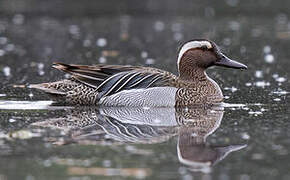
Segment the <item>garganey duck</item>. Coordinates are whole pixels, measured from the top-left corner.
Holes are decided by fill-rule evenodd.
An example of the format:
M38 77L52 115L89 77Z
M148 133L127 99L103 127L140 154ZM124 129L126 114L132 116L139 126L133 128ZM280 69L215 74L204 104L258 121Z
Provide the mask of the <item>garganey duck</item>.
M183 44L178 52L177 64L179 75L177 76L169 72L155 68L150 67L111 65L104 65L102 64L89 66L85 65L77 65L58 63L54 63L53 67L63 71L72 75L71 78L54 82L30 85L29 87L42 90L51 95L57 100L66 102L70 104L81 105L125 106L132 106L136 107L140 106L153 107L173 107L192 106L198 104L212 104L221 102L224 98L221 90L217 83L207 76L205 70L212 66L221 66L238 69L247 69L247 66L232 60L225 56L214 42L204 39L194 39Z

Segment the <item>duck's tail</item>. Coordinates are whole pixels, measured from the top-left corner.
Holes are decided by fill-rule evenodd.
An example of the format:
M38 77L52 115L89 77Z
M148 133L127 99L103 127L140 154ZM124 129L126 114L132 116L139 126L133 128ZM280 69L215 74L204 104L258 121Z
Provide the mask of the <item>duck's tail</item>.
M52 85L56 83L57 82L52 83L48 83L34 84L30 84L14 85L11 87L16 88L26 88L37 89L45 92L49 94L58 95L65 95L66 93L62 91L57 89Z
M55 95L66 95L66 92L64 92L55 88L51 83L42 83L40 84L34 84L28 85L28 88L36 89L41 90L47 93Z

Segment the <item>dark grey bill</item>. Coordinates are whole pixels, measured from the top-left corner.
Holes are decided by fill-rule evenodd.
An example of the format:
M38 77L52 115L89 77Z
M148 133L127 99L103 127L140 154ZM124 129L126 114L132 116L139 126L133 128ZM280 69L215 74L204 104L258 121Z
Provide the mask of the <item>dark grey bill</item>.
M224 55L222 53L221 59L219 61L215 62L216 67L217 66L221 66L230 68L239 69L247 69L247 66L243 64L236 61L232 60Z

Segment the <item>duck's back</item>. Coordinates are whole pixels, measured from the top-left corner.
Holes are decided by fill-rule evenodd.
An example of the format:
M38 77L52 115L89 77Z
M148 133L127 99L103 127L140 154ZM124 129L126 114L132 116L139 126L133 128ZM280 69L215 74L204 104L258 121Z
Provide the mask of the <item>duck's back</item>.
M55 63L53 67L73 75L71 78L55 82L30 85L31 88L40 89L52 95L56 100L60 100L70 104L89 105L96 105L98 104L110 106L174 106L175 102L175 95L178 88L170 87L176 80L176 76L168 72L153 68L145 67L110 65L83 66L81 65L68 65L59 63Z

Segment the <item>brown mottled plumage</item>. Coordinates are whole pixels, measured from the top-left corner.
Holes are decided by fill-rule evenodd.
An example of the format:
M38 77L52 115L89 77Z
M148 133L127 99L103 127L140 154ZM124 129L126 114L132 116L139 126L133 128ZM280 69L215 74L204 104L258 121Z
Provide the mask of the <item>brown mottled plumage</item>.
M246 66L235 61L231 60L221 53L219 49L215 43L211 41L203 39L197 39L185 43L180 49L177 62L179 73L179 77L169 72L154 68L148 67L127 66L115 65L96 65L92 66L80 65L70 65L59 63L54 63L54 68L61 70L72 75L70 79L49 83L38 84L28 86L32 88L40 89L54 96L55 99L61 99L70 104L87 105L130 106L191 106L195 104L210 104L223 101L223 97L222 93L218 85L206 75L205 70L209 67L214 65L234 68L239 69L246 69Z

